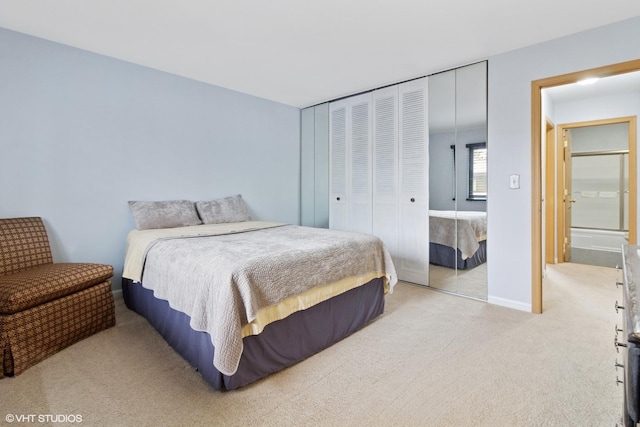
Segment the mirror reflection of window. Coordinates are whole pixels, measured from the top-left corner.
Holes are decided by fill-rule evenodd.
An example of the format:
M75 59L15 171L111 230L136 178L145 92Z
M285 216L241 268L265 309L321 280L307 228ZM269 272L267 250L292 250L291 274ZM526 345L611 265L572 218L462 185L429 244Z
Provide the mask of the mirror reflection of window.
M452 194L452 200L455 201L456 199L457 192L457 188L456 183L457 183L456 172L456 162L455 145L450 145L451 151L451 176L452 184L451 188Z
M467 144L466 146L468 151L468 176L469 180L468 193L468 200L487 200L487 154L486 143Z

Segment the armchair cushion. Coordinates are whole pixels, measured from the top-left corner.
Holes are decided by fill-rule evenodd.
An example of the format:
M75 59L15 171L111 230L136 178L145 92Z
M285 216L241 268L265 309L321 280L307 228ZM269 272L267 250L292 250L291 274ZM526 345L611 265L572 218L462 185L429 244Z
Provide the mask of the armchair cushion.
M71 294L101 283L113 276L113 267L109 265L86 263L51 263L38 266L11 274L0 276L0 314L12 314Z
M43 223L40 217L27 217L23 218L14 218L0 219L0 275L9 274L44 264L53 263L47 232Z

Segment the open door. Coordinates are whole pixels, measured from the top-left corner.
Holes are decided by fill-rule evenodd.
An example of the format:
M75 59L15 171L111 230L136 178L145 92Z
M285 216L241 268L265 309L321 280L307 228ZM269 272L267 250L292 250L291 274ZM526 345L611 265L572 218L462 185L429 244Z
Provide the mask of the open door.
M532 158L531 169L532 173L531 202L531 235L532 239L531 264L532 280L531 305L533 313L543 313L542 303L543 252L542 247L542 195L543 187L541 142L542 138L542 89L571 84L586 78L598 77L603 78L633 72L640 71L640 59L634 60L556 76L531 81L531 150ZM637 180L635 168L629 168L629 244L636 244L636 192ZM629 165L637 164L635 149L636 143L636 116L627 119L630 125ZM558 224L564 215L558 215ZM557 260L561 260L560 253Z
M572 223L571 218L571 209L576 200L572 196L572 190L571 151L571 135L569 129L564 129L563 132L564 157L563 161L564 179L564 195L563 199L564 213L564 225L563 248L563 258L564 262L569 262L571 258L571 227Z

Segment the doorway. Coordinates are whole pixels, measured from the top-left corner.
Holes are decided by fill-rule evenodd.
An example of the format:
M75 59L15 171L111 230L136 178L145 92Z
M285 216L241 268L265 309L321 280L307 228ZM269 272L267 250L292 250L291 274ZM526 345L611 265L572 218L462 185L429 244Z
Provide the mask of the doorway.
M556 202L557 210L555 216L559 219L553 231L553 217L546 219L547 232L554 232L558 236L556 250L558 262L572 262L613 268L620 263L620 249L622 244L635 241L628 236L637 236L635 221L628 220L637 216L635 191L631 191L629 183L637 181L636 160L636 140L632 139L630 129L636 128L636 116L625 117L558 125L558 160L556 166L558 181Z
M543 211L543 190L545 183L543 171L544 164L542 138L544 130L542 119L542 89L575 83L586 78L615 76L640 70L640 59L626 62L532 81L531 85L532 115L531 127L532 137L532 213L531 217L532 247L532 313L542 313L542 283L545 254L542 243L542 238L544 218ZM636 194L637 180L630 180L630 194ZM630 130L630 139L637 141L635 124ZM630 216L629 221L634 223L632 227L635 231L636 216ZM629 235L629 243L635 243L636 235Z

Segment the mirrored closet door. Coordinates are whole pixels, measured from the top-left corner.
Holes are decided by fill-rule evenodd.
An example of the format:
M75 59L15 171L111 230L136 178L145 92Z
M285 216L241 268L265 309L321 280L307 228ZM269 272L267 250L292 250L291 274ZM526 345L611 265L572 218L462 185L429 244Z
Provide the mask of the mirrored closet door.
M429 167L429 286L445 291L480 299L487 300L486 246L487 216L486 208L487 189L487 62L482 62L429 76L428 81Z

